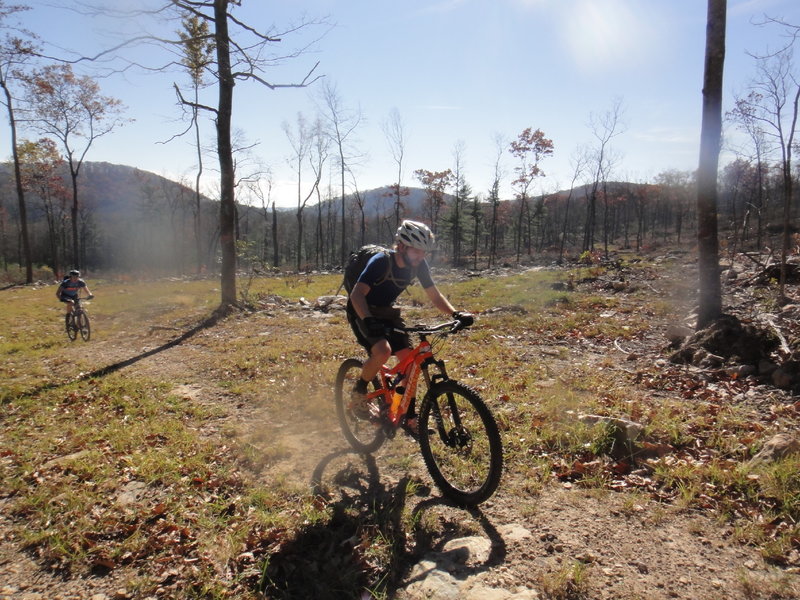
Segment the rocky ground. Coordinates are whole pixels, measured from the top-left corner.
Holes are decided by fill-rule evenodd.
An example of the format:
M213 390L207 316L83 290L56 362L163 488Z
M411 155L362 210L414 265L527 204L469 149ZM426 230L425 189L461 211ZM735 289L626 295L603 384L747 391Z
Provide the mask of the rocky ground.
M524 502L501 491L477 510L464 510L447 505L425 487L426 473L419 468L420 494L408 498L406 507L441 533L436 539L408 540L402 553L401 575L389 596L408 600L425 598L490 600L552 598L635 599L740 599L800 597L800 577L797 567L778 569L764 562L758 550L733 542L734 530L710 513L688 511L633 495L579 488L568 481L556 481ZM125 367L177 381L175 392L202 403L223 406L224 418L208 425L207 435L215 436L226 423L272 423L271 435L286 451L271 469L260 474L266 483L276 476L290 477L307 486L321 486L337 495L335 501L345 504L366 487L377 487L389 493L406 484L408 469L392 468L392 457L415 451L408 438L392 440L371 459L349 453L333 415L328 421L305 422L301 414L260 414L258 409L239 405L195 367L210 360L207 345L179 344ZM43 568L36 560L18 550L17 541L0 505L0 600L122 600L133 598L128 583L132 573L119 569L98 577L84 575L66 580ZM665 350L667 323L654 323L653 340L634 346L604 348L591 343L572 350L599 357L614 356L619 369L629 372L641 365L671 364ZM92 349L109 364L128 358L131 348L155 343L150 339L96 340ZM790 402L794 383L790 364L781 390L773 384L753 393L748 401L759 402L759 394L773 394L776 389ZM684 352L686 362L699 372L721 368L708 353L696 359L695 352ZM787 340L794 336L791 311L770 318ZM726 274L730 300L741 292L740 310L747 311L745 286ZM660 277L637 284L651 289L656 299L667 282ZM159 597L168 598L178 593L166 580ZM740 282L755 274L745 270L737 276ZM505 478L523 477L525 473L506 472ZM226 335L217 330L197 335ZM678 336L675 349L686 339ZM638 285L628 279L622 286Z

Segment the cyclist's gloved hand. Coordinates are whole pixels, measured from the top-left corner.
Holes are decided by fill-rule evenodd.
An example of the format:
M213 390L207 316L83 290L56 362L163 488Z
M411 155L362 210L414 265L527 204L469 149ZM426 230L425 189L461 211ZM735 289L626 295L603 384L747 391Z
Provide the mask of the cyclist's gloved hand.
M370 316L363 319L364 324L368 337L384 337L386 334L386 329L384 324L378 319L374 317Z
M463 327L468 327L474 324L474 317L471 313L459 311L454 311L452 317L460 322Z

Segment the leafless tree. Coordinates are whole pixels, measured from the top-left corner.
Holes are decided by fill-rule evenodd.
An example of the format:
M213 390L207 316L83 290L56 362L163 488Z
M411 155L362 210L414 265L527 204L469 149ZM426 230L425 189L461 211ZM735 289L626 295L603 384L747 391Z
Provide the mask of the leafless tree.
M382 125L383 131L386 137L390 152L397 167L397 181L392 185L395 200L394 204L395 222L395 227L399 226L401 215L402 201L402 197L408 195L408 189L402 187L403 164L405 149L405 125L400 114L396 107L391 110L389 115Z
M295 129L288 122L284 122L282 127L292 149L292 155L287 160L294 172L296 183L296 199L297 203L296 216L298 223L298 230L296 268L300 270L302 239L302 215L304 207L313 193L313 189L303 198L303 174L305 163L310 151L312 143L311 129L303 113L297 113Z
M785 300L786 264L790 244L791 212L793 200L792 156L798 124L798 110L800 106L800 79L793 60L793 50L800 26L792 26L772 19L771 23L778 23L788 28L790 42L777 52L755 56L757 73L750 85L750 90L746 97L737 99L735 113L739 121L760 129L767 138L769 145L780 153L780 164L784 188L783 227L779 289L779 300Z
M324 107L323 113L328 125L329 134L335 147L338 164L340 183L341 215L341 239L340 256L341 264L344 264L347 254L347 235L346 226L347 222L346 207L346 173L360 157L354 150L354 134L363 119L360 109L350 109L346 108L336 86L329 82L322 87L322 100Z
M331 141L330 137L328 136L320 117L317 117L310 130L310 143L308 159L309 165L314 175L314 181L311 190L302 205L304 208L312 194L316 195L319 204L321 200L320 182L323 174L324 167L328 159ZM303 235L302 220L302 214L300 214L298 220L299 229L298 238L298 272L300 269L300 252ZM302 211L302 207L298 210Z
M757 195L752 206L756 213L756 220L757 238L756 247L762 249L764 203L764 181L765 161L769 151L769 147L762 124L752 116L746 103L741 99L737 98L735 102L736 106L728 115L736 125L740 129L746 133L752 146L752 157L756 162Z
M11 135L11 149L15 178L15 186L20 218L20 231L23 249L23 260L25 264L26 283L33 283L32 259L27 220L27 210L20 168L20 163L17 145L17 119L15 113L15 102L11 88L14 80L19 80L21 76L21 69L36 53L35 36L29 32L17 28L9 24L9 20L16 14L29 9L22 5L9 5L4 0L0 0L0 31L3 31L3 36L0 40L0 88L3 92L2 104L5 106Z
M453 266L459 266L461 260L462 228L462 210L464 203L468 200L467 195L468 186L466 182L465 169L465 161L464 157L466 150L465 142L459 139L454 145L452 151L453 161L453 179L454 191L450 217L450 233L452 241L452 262Z
M565 201L563 224L560 235L559 254L558 263L560 264L563 260L569 220L570 205L573 196L576 182L582 175L586 167L587 159L585 149L578 148L571 158L571 165L573 169L573 175L571 180L569 192Z
M594 250L597 225L597 205L598 193L602 184L606 181L616 157L610 146L611 140L624 132L625 126L622 120L624 111L621 98L617 98L613 102L611 108L601 114L591 113L588 125L596 141L591 150L593 164L591 186L588 195L588 203L584 236L583 251Z
M698 330L706 327L721 316L721 291L719 275L719 257L717 223L717 183L722 121L722 89L725 48L726 13L727 5L726 0L708 0L704 75L703 86L703 103L700 153L697 180L697 204L699 259L699 306L696 326Z
M504 155L507 141L501 134L494 134L493 139L496 151L493 166L493 177L488 199L491 207L491 216L490 223L488 261L487 267L491 268L498 256L498 213L500 205L500 187L504 174L502 164L502 159Z

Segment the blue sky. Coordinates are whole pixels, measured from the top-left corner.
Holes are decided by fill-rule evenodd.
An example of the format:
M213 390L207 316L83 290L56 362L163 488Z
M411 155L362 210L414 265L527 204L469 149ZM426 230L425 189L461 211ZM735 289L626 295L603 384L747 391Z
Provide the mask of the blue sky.
M497 134L509 141L527 127L538 128L554 141L555 153L541 164L546 176L536 183L535 193L568 187L572 177L571 160L580 147L593 143L589 117L607 112L619 100L623 109L621 133L611 141L617 159L612 178L647 182L666 169L694 170L697 166L707 3L703 0L375 0L294 0L290 2L246 0L238 13L244 21L267 31L273 25L279 30L300 17L327 18L333 26L306 29L299 37L286 36L279 49L300 46L325 33L307 53L269 72L275 82L297 82L315 61L348 110L360 110L365 120L356 132L355 146L366 157L354 169L360 190L395 182L397 170L381 126L394 108L403 120L406 140L403 185L416 185L414 169L438 171L454 167L454 149L460 142L467 181L475 192L486 192L491 184ZM187 83L184 73L148 74L132 71L100 81L102 92L122 100L133 122L95 144L86 160L126 164L171 177L192 180L196 161L190 138L161 143L183 128L171 83ZM234 126L241 131L256 160L271 168L274 196L282 206L296 205L296 192L287 158L291 152L281 124L295 122L298 111L313 120L318 84L309 89L270 90L251 82L236 85ZM754 25L766 15L800 24L800 3L795 0L729 0L724 88L726 110L754 75L754 61L746 51L761 52L780 43L779 28ZM29 0L25 23L49 44L91 54L140 29L156 32L158 25L143 19L121 23L64 9L79 3ZM514 158L504 153L504 195L509 196ZM155 6L159 0L116 0L114 6ZM144 62L161 60L153 48L136 50ZM213 144L211 123L205 122L206 143Z

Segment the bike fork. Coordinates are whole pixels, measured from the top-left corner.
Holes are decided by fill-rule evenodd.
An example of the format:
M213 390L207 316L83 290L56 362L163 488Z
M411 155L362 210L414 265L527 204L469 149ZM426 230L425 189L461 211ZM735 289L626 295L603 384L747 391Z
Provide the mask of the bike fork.
M442 441L447 443L449 436L446 430L439 403L433 398L431 398L432 405L430 410L433 414L437 430ZM444 362L445 361L433 361L439 371L434 377L429 376L428 369L424 367L423 371L428 390L432 389L432 385L449 379ZM447 393L447 402L452 418L453 424L457 429L461 429L461 421L459 412L454 397L451 393Z

